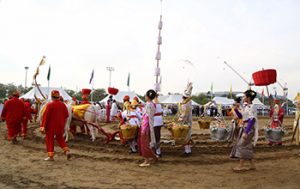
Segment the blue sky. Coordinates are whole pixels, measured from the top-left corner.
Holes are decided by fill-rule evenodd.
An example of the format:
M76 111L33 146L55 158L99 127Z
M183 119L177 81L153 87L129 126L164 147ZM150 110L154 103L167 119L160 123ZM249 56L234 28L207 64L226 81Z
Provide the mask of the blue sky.
M88 82L92 69L95 69L95 88L106 88L108 84L108 73L105 67L110 66L116 67L111 79L114 86L123 90L128 90L126 85L128 72L131 72L131 89L142 94L148 89L152 87L155 80L154 75L156 43L158 32L157 27L160 11L160 0L154 0L18 0L1 0L0 8L0 82L5 83L24 84L24 66L29 66L29 82L42 55L47 55L47 65L42 67L38 80L43 85L47 85L46 77L49 63L52 67L51 86L61 86L73 89L86 87L90 87ZM300 34L300 1L294 0L170 0L164 0L163 4L162 57L161 63L162 85L162 92L182 92L188 80L194 82L194 92L208 91L212 82L216 91L229 90L231 83L234 90L244 91L248 86L223 64L224 59L249 80L252 73L263 68L273 68L278 70L278 80L282 83L287 82L290 97L294 97L299 90ZM274 92L273 87L277 88L279 94L283 93L278 85L271 85L269 91ZM194 66L184 63L183 59L187 59L193 62ZM262 88L257 87L256 90L260 92Z

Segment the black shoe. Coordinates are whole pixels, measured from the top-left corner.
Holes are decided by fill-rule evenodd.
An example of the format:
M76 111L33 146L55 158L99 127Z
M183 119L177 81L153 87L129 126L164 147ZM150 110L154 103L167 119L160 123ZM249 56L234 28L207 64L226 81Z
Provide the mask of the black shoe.
M162 154L155 154L160 158L162 158Z

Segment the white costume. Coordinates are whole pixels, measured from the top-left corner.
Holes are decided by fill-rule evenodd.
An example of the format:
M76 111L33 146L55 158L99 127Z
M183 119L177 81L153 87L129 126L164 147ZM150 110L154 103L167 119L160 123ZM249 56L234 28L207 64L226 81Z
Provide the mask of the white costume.
M134 110L124 110L121 114L123 120L126 120L126 123L131 126L136 126L140 127L140 125L141 121L140 121L142 118L139 113L138 113ZM137 143L135 139L128 141L129 144L132 152L137 152L136 145L137 147Z
M187 136L186 139L187 144L184 147L185 154L191 154L191 147L190 143L192 131L192 108L193 110L191 99L192 89L193 89L191 81L190 83L189 81L183 95L186 99L182 101L179 105L180 120L182 120L185 125L186 123L189 127L189 131Z
M161 104L156 104L156 111L154 117L154 127L158 126L162 126L163 124L163 110Z
M110 114L110 120L114 121L118 113L118 108L116 102L113 102L111 107Z

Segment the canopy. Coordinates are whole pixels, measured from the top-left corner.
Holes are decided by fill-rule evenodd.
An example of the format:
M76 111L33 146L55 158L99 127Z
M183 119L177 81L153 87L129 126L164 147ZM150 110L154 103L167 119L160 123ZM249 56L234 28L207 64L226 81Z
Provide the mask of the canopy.
M116 94L118 95L113 95L113 100L114 98L117 102L122 103L123 101L124 96L128 95L130 97L130 101L132 101L134 97L137 97L141 103L142 102L143 102L138 96L135 92L124 91L120 91ZM102 103L106 103L109 98L109 96L111 96L110 94L108 95L103 99L99 102Z
M159 96L158 99L160 103L165 104L176 104L182 101L182 97L183 97L182 95L178 95L172 94L174 95ZM192 105L199 106L199 104L192 100Z
M46 98L47 96L49 100L50 98L51 100L51 93L53 90L57 90L59 91L61 96L62 96L64 100L69 100L73 99L63 90L65 89L53 87L47 88L49 87L39 87L42 92ZM36 87L34 87L28 92L20 97L20 98L29 99L35 99L34 94L39 99L43 99L43 98L39 91Z
M230 99L226 97L215 97L211 100L214 102L215 102L215 104L226 106L229 106L234 104L234 100L232 99Z

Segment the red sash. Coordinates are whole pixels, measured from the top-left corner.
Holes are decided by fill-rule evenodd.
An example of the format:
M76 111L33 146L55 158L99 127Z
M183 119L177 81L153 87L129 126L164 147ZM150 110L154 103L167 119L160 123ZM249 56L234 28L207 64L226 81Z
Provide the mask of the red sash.
M161 112L157 112L159 113L155 113L154 116L162 116L164 114Z

